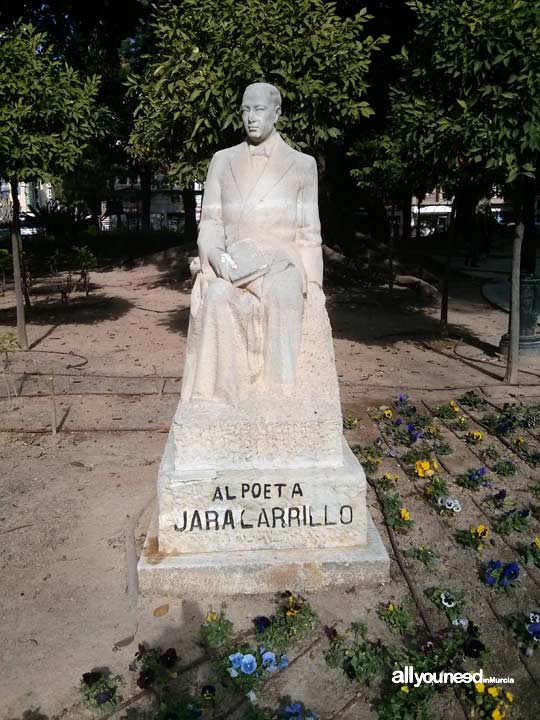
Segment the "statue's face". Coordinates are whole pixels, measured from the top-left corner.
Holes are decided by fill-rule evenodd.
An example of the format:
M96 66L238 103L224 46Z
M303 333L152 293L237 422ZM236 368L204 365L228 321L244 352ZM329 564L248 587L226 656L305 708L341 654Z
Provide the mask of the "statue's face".
M272 99L269 90L263 87L250 87L246 89L243 97L241 109L243 122L246 133L250 141L256 144L263 142L272 133L280 113L280 108L276 107L275 103Z

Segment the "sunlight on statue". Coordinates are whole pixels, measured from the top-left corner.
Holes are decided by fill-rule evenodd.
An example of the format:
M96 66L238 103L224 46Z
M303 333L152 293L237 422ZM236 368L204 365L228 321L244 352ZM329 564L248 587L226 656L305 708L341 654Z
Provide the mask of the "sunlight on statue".
M200 266L192 296L191 317L182 394L183 403L201 399L233 403L247 394L261 392L285 393L296 384L305 303L309 293L315 301L323 304L321 235L318 209L317 168L314 158L294 150L284 142L275 128L281 112L281 96L279 90L266 82L248 85L243 95L241 111L247 139L238 145L216 153L210 163L205 187L198 241Z

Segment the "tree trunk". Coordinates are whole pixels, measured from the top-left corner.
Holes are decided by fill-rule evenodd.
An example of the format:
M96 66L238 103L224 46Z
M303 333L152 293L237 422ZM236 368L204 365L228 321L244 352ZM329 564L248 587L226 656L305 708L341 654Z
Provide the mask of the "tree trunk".
M392 203L391 210L391 217L389 233L389 243L388 247L389 261L389 290L391 296L393 291L394 273L394 248L395 226L395 221L394 217L395 213L395 205L396 204Z
M520 315L520 284L521 254L524 232L524 224L521 219L516 225L516 229L513 242L512 276L510 318L509 329L509 345L507 365L504 382L508 384L517 384L518 380L519 366Z
M150 223L151 209L151 192L152 172L147 168L141 168L140 175L141 199L141 213L142 231L150 231L151 227Z
M185 218L184 235L185 240L190 244L196 244L198 232L196 218L196 204L195 193L192 186L189 187L182 190L182 194Z
M18 341L21 349L26 350L29 348L26 329L24 301L23 296L23 288L21 272L21 250L20 227L20 206L18 196L18 182L17 178L11 178L10 182L12 198L13 214L11 228L11 235L13 263L14 287L15 291Z
M442 336L448 336L448 313L449 293L450 271L451 262L454 243L456 220L456 212L458 193L454 198L447 233L446 254L441 292L441 304L440 327L440 332Z
M403 222L402 229L402 237L401 242L403 247L408 248L410 247L411 235L411 226L412 204L412 197L410 193L407 193L404 197L402 203Z
M18 241L19 251L19 260L20 264L21 276L22 289L25 305L27 310L31 310L31 301L29 293L27 277L27 269L25 265L22 242L22 238L19 227Z

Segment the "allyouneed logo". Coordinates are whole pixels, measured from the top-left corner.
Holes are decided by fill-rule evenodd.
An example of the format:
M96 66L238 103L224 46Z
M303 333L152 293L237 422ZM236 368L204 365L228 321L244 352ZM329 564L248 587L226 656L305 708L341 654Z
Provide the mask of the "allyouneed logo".
M407 666L402 670L397 670L392 673L392 682L401 685L410 685L414 687L418 687L422 684L459 684L463 683L504 684L513 684L515 679L511 677L499 678L500 677L485 676L482 669L474 673L467 673L442 671L437 673L429 672L418 673L414 671L414 666Z

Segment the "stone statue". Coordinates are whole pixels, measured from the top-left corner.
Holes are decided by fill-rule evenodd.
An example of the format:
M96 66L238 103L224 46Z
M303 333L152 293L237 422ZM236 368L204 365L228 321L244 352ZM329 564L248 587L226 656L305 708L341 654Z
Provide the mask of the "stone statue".
M366 509L366 481L362 468L343 437L342 417L331 330L322 289L322 258L317 196L317 171L314 159L289 147L275 131L281 108L280 92L270 84L258 83L248 86L242 98L242 115L247 137L240 145L217 152L211 162L206 180L199 234L199 258L191 264L195 275L181 397L171 427L158 476L158 510L150 528L138 569L141 592L188 595L273 592L289 586L303 591L382 581L388 577L389 559Z
M201 272L192 296L192 323L196 338L189 339L183 390L183 400L209 399L233 402L252 390L286 391L295 384L298 357L300 350L305 299L310 286L322 295L322 255L317 193L317 168L314 158L294 150L284 142L275 127L281 113L281 95L275 87L266 83L255 83L246 88L240 109L247 138L240 145L217 152L211 161L205 186L198 242Z

